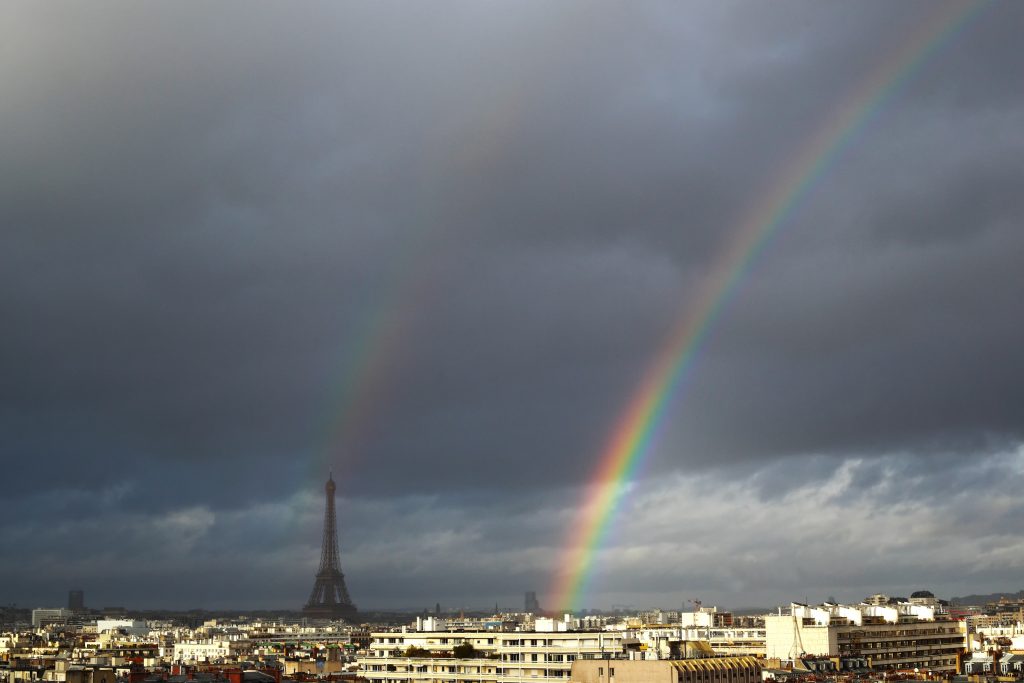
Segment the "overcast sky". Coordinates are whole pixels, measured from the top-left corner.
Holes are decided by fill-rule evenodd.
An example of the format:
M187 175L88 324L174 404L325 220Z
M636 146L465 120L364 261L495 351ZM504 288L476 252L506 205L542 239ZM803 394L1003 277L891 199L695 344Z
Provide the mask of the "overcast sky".
M526 589L547 600L576 507L618 416L752 206L849 94L941 8L938 2L694 2L38 3L0 3L0 457L0 603L61 605L69 588L84 588L89 606L297 608L307 600L319 558L324 479L335 471L343 570L360 608L520 605ZM731 607L930 589L941 596L1024 588L1024 308L1024 52L1019 48L1024 2L987 6L910 75L820 179L759 255L717 322L616 517L583 605L677 606L692 598Z

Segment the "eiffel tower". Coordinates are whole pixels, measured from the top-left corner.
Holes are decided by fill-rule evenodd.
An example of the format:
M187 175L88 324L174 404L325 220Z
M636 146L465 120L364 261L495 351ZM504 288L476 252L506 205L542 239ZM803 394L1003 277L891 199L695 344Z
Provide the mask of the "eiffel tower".
M319 618L342 618L351 619L358 611L352 602L345 584L344 576L340 569L340 564L336 525L335 498L336 485L331 474L325 486L326 501L323 534L321 562L309 600L302 610L304 614Z

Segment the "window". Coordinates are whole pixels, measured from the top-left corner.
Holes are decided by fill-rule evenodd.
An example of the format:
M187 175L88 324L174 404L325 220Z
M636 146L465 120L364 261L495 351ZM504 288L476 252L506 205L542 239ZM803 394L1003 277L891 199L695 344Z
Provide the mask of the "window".
M615 674L615 670L613 667L609 667L609 676L614 676Z
M602 676L604 675L604 671L603 667L599 667L598 670L598 676Z

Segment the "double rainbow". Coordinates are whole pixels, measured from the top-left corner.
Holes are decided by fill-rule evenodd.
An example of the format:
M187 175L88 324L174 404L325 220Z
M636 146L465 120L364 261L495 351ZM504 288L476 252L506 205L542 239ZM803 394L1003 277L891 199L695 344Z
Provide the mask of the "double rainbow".
M696 305L685 312L643 378L613 430L586 491L584 501L568 535L551 592L554 606L561 611L575 610L587 590L598 551L602 548L618 507L635 471L646 455L670 404L695 366L695 360L715 323L739 288L754 262L771 238L872 118L918 70L990 0L945 2L905 42L840 101L813 136L798 151L774 185L753 206L733 232L734 238L710 269L710 274L695 297Z

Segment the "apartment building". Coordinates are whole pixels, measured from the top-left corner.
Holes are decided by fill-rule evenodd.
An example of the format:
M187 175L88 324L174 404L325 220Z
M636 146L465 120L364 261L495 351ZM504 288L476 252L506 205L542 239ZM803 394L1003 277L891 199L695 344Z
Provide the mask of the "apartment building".
M829 604L816 607L793 604L788 614L766 616L766 657L788 660L805 655L816 655L866 661L874 669L920 669L926 671L955 671L957 664L957 655L966 647L966 630L963 623L944 616L936 616L934 610L925 606L905 604L895 606L859 605L852 606Z
M368 655L358 660L360 674L372 683L541 683L548 681L568 681L572 663L580 659L622 658L622 637L621 633L565 631L549 632L446 631L442 632L373 632ZM472 657L455 657L457 647L461 649L472 645Z
M621 661L579 660L573 664L571 675L572 683L760 683L762 667L759 660L753 657L718 657L712 658L665 660L633 660Z
M58 624L65 623L75 614L72 610L65 608L38 608L32 610L32 623L33 627L39 628L49 624Z
M206 640L185 641L174 643L173 662L214 662L234 659L237 655L246 651L249 645L249 640L210 639Z
M668 642L706 642L715 655L734 656L765 656L765 629L761 627L650 627L637 629L629 629L626 633L626 638L634 638L646 647L646 652L651 654L648 659L666 658L661 654L669 650Z

